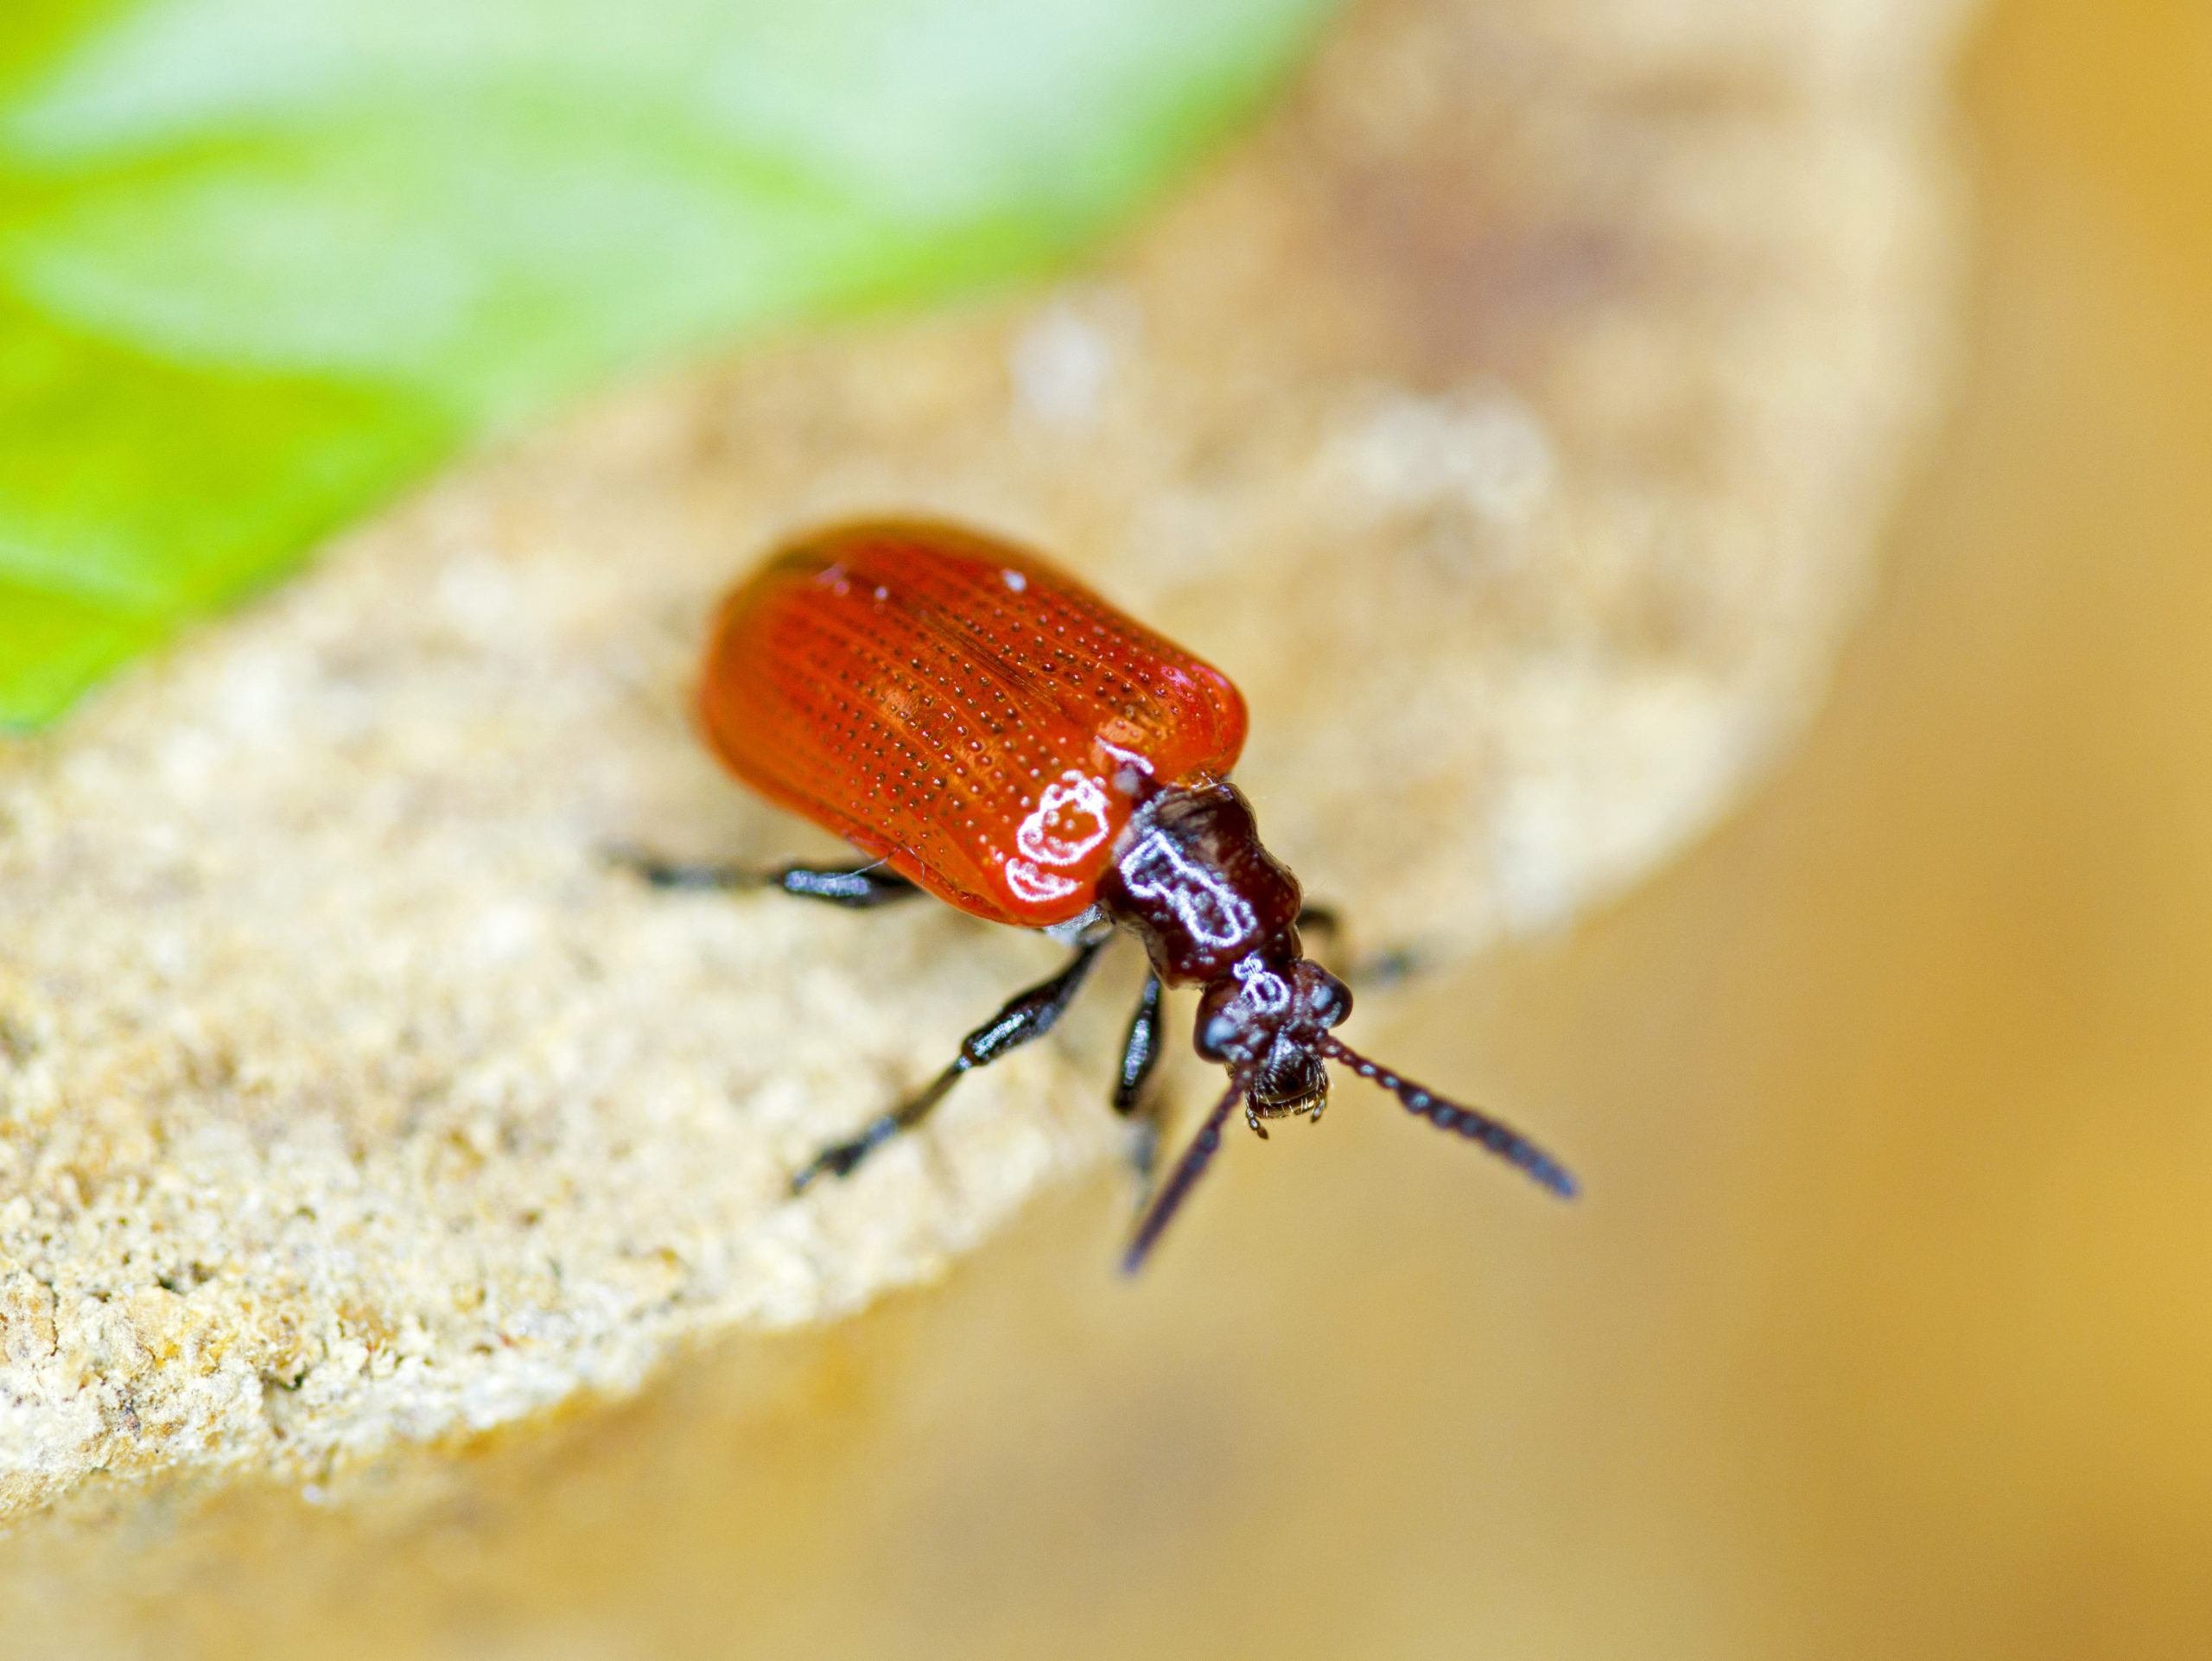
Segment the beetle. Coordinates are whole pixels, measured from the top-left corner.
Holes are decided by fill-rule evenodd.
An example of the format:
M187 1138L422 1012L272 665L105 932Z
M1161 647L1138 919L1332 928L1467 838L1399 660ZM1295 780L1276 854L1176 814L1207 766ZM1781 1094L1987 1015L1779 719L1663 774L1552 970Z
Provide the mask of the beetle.
M928 1085L810 1160L790 1181L795 1196L823 1175L849 1176L878 1146L921 1123L963 1075L1047 1034L1075 998L1109 939L1123 931L1140 940L1151 964L1110 1098L1118 1113L1135 1115L1160 1050L1164 988L1197 986L1196 1051L1228 1072L1229 1085L1143 1212L1122 1263L1139 1269L1218 1149L1224 1126L1239 1104L1261 1138L1269 1120L1322 1117L1332 1061L1382 1085L1418 1117L1481 1143L1562 1198L1577 1193L1574 1177L1535 1144L1492 1117L1433 1093L1357 1053L1333 1034L1353 1007L1346 984L1306 954L1299 929L1334 927L1260 841L1251 804L1229 779L1247 736L1244 699L1225 674L1125 615L1036 554L972 529L914 519L835 525L790 540L728 595L715 622L695 698L697 722L715 754L741 781L854 844L865 863L763 870L677 862L626 849L616 856L661 888L770 888L849 908L870 908L927 893L975 917L1045 931L1074 951L1061 971L1014 997L964 1039L956 1059Z

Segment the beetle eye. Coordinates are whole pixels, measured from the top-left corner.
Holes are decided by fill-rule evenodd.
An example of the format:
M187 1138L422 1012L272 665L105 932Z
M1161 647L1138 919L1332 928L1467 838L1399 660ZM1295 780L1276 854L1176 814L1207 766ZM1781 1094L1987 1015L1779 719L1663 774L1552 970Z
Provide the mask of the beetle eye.
M1239 1024L1227 1014L1219 1014L1206 1021L1199 1028L1196 1039L1196 1047L1201 1057L1209 1061L1220 1062L1226 1060L1228 1050L1236 1044Z
M1264 1054L1272 1043L1272 1034L1243 997L1243 987L1235 981L1224 980L1210 986L1202 996L1194 1034L1194 1046L1202 1059L1235 1067L1249 1066Z
M1306 984L1303 989L1305 1007L1325 1030L1338 1026L1348 1017L1352 1007L1351 994L1344 984L1325 971L1309 963L1301 966Z

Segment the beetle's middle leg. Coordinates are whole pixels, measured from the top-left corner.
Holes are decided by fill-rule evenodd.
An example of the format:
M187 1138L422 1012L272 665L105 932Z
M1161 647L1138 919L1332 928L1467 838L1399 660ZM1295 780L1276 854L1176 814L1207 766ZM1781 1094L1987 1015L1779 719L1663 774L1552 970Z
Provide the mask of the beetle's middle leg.
M920 1123L966 1072L988 1064L1048 1032L1071 1003L1105 942L1085 944L1061 972L1010 999L991 1020L966 1035L957 1059L925 1088L868 1123L853 1138L825 1146L791 1180L791 1191L798 1195L824 1173L842 1177L850 1174L874 1149L890 1138Z

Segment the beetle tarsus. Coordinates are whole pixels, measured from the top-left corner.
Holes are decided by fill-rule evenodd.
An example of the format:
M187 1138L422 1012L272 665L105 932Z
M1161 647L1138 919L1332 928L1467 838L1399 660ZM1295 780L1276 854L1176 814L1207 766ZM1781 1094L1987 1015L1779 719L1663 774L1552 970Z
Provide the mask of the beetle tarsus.
M827 1174L842 1179L849 1175L876 1146L896 1132L898 1128L891 1115L873 1122L861 1135L852 1139L824 1147L791 1179L790 1190L794 1197L802 1193L818 1178Z

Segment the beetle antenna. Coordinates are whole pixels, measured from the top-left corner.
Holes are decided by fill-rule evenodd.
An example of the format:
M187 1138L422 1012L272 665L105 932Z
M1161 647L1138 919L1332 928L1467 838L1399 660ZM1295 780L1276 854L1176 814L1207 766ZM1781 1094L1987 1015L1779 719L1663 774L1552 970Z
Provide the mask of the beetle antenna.
M1324 1054L1395 1093L1408 1110L1438 1126L1476 1141L1562 1198L1572 1199L1579 1193L1579 1183L1573 1174L1538 1146L1511 1127L1483 1113L1443 1098L1357 1053L1332 1035L1324 1034L1319 1045Z
M1123 1273L1135 1275L1220 1147L1222 1128L1246 1092L1243 1079L1233 1079L1229 1091L1212 1109L1167 1181L1152 1200L1127 1251L1122 1263Z

